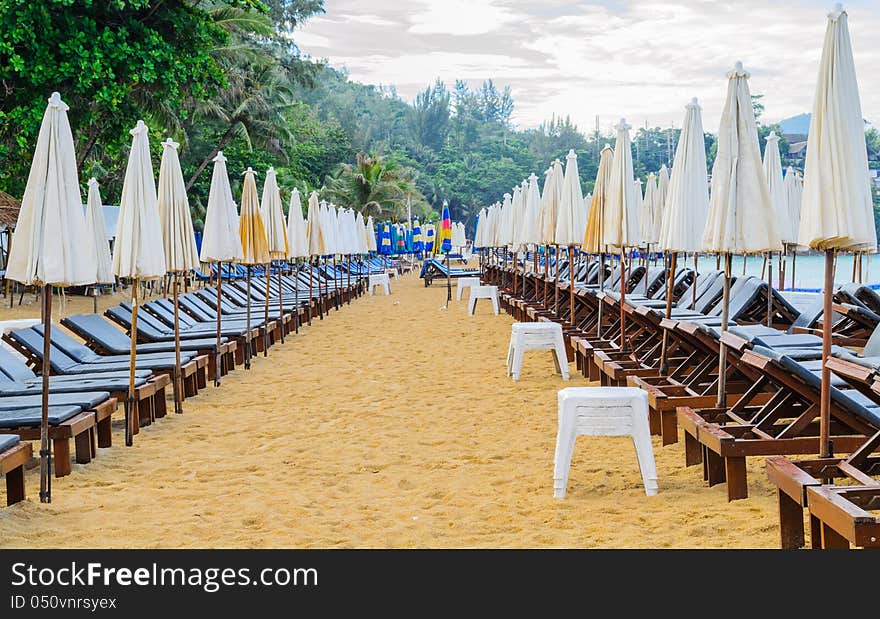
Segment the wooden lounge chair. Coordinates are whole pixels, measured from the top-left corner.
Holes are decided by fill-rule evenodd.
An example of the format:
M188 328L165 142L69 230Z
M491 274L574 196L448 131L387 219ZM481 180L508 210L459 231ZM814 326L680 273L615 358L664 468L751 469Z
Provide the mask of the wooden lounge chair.
M7 502L7 506L23 501L26 497L25 489L24 466L32 457L32 447L30 442L21 442L20 436L11 434L0 434L0 472L5 478Z

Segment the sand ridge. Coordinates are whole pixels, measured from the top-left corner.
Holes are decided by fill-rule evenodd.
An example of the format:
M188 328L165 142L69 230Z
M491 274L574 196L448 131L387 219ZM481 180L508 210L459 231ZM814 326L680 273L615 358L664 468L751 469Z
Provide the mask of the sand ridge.
M550 353L528 352L520 382L504 376L511 318L479 303L474 317L467 317L465 301L452 301L445 311L446 289L439 280L426 289L414 273L392 282L393 295L365 296L271 349L268 357L257 357L250 372L241 368L186 403L184 415L172 414L140 432L133 448L124 448L121 424L115 423L113 449L103 450L90 465L74 465L72 475L54 482L54 502L49 506L38 503L38 467L27 471L28 501L0 511L0 547L221 548L530 548L619 548L776 547L778 543L775 490L766 479L761 458L749 460L750 499L727 504L724 486L706 488L698 467L685 468L682 443L664 448L654 439L660 489L657 497L645 497L630 439L582 437L576 443L567 497L563 501L552 498L552 472L556 430L556 391L562 387L588 385L571 364L573 379L567 384L555 374ZM0 309L0 320L38 315L38 305ZM90 299L68 297L64 312L91 311Z

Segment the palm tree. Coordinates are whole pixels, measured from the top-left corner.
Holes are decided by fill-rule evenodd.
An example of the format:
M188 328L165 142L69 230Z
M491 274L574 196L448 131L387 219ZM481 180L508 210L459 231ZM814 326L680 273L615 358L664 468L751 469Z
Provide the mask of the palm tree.
M361 212L366 216L370 215L382 219L390 218L399 219L406 219L408 199L414 205L425 202L424 198L415 185L410 171L378 155L368 155L362 152L357 154L355 165L343 164L329 181L324 191L324 197Z
M236 138L242 138L249 148L259 147L286 159L285 144L293 138L287 114L294 102L292 87L293 81L288 66L278 58L276 43L272 41L274 25L269 17L261 13L218 3L209 9L216 24L229 32L229 43L214 50L215 56L227 79L227 87L210 100L192 103L191 123L216 123L223 132L211 151L206 155L188 182L187 189L191 187L220 150Z

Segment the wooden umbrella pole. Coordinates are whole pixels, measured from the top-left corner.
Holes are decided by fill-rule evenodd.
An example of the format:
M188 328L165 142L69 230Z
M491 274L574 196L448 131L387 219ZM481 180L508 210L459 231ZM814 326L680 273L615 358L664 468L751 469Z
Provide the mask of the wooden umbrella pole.
M293 268L293 277L295 296L295 311L294 324L295 334L298 334L298 330L300 322L300 305L298 297L299 279L298 280L299 268L298 259L294 259Z
M559 273L560 269L559 258L559 245L554 245L556 260L554 278L555 285L554 286L554 316L558 319L559 307Z
M544 260L544 276L543 299L542 306L546 308L547 306L548 285L549 279L549 245L545 245Z
M778 284L777 289L780 291L784 290L784 286L787 262L787 252L788 244L783 243L783 249L779 255L779 273Z
M347 282L347 286L348 292L347 302L350 306L352 293L351 286L351 278L352 260L352 256L350 253L348 257Z
M251 366L251 346L252 348L251 338L251 265L246 265L246 288L247 292L246 319L246 339L245 362L245 369L249 370Z
M672 274L676 271L677 252L672 251L669 256L669 268L667 278L666 315L667 320L671 317L673 299L674 283L674 278ZM668 344L668 331L663 329L661 349L661 355L660 372L662 376L668 374L668 361L667 356L668 352L667 348Z
M513 255L513 260L512 264L513 274L513 288L512 293L514 298L516 296L518 284L518 267L517 269L518 261L518 252L514 250Z
M575 323L575 288L574 271L572 267L574 263L575 250L573 246L569 246L570 278L570 306L569 310L570 314L570 325L573 327Z
M218 262L217 295L217 314L216 337L215 364L215 378L214 382L216 387L220 386L221 382L221 372L222 366L220 349L221 343L222 319L222 278L221 274L222 270L222 262Z
M768 260L767 281L768 285L767 296L767 311L766 324L768 327L772 327L772 313L773 291L772 285L773 267L773 251L767 252Z
M49 425L48 421L50 357L52 293L51 285L44 285L42 294L43 342L43 355L41 365L41 377L42 381L41 402L40 447L40 503L51 503L51 475L52 463L51 444L49 440Z
M697 294L697 286L699 274L698 267L698 252L695 251L693 254L694 272L694 277L695 279L694 284L692 287L692 302L691 309L693 309L696 304Z
M796 264L797 250L796 246L792 248L792 266L791 285L790 290L793 291L795 290Z
M93 301L93 313L96 314L98 313L98 284L96 283L93 287L92 293Z
M626 352L625 332L624 315L625 317L624 307L626 290L625 267L625 263L624 258L625 248L621 245L620 256L620 271L621 275L620 280L619 321L620 319L620 349L622 352Z
M730 272L732 263L732 255L728 253L724 257L725 262L722 301L722 333L727 330L729 317ZM726 405L726 382L727 360L726 346L722 340L720 344L719 359L718 392L718 396L716 404L718 408L724 408Z
M768 255L771 252L764 252L763 254L763 258L761 275L761 279L764 279L766 275Z
M280 328L280 335L281 343L284 344L285 330L283 318L284 314L283 282L282 272L285 261L279 261L278 280L279 299L278 299ZM298 313L294 317L294 323L298 317Z
M852 275L851 279L852 283L856 283L856 256L857 255L853 254L852 267Z
M600 293L604 292L605 274L605 252L601 251L599 259L600 263L599 274L599 285ZM597 319L597 329L596 333L597 337L601 337L602 314L603 304L600 298L599 303Z
M264 324L265 322L263 338L264 357L268 356L269 340L269 318L270 300L271 266L271 260L266 264L265 271L265 278L266 282L265 293L264 316ZM279 324L281 320L281 315L279 315Z
M129 385L125 409L125 424L126 428L125 439L126 446L132 446L134 430L133 425L138 416L135 411L135 397L134 399L135 387L136 355L137 329L138 305L138 279L134 278L132 285L132 326L130 354Z
M179 303L178 272L172 272L171 275L173 279L172 286L173 291L174 311L175 351L174 383L173 392L175 414L183 414L182 404L181 363L180 338Z
M831 400L831 373L826 364L831 354L832 338L832 302L834 278L834 251L826 248L825 255L825 266L823 296L822 343L821 389L820 410L820 458L832 457L833 447L829 439L830 412Z

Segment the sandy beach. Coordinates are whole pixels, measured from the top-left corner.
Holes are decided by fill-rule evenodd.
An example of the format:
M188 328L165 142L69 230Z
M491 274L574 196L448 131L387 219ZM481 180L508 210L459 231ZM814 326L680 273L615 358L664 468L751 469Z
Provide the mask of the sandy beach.
M655 497L645 496L631 440L623 438L578 438L566 499L552 497L552 474L556 429L556 390L589 384L571 366L573 380L567 384L555 374L549 353L530 352L519 383L504 375L511 318L479 303L475 317L467 317L465 300L443 309L447 291L440 281L427 289L414 273L392 282L393 294L361 298L255 359L252 370L236 369L218 389L211 387L186 402L184 415L170 415L140 432L132 448L124 447L121 407L114 429L114 448L101 450L91 465L74 465L72 475L53 481L53 504L40 505L38 466L27 470L27 501L0 511L0 548L477 548L773 548L779 544L775 491L766 480L761 459L749 460L749 499L727 504L724 485L708 489L698 467L685 468L683 444L663 447L653 439L661 492ZM5 298L0 320L39 316L36 303L8 309ZM91 311L91 299L68 297L63 313ZM120 301L121 296L102 298L102 306Z

